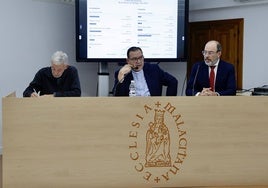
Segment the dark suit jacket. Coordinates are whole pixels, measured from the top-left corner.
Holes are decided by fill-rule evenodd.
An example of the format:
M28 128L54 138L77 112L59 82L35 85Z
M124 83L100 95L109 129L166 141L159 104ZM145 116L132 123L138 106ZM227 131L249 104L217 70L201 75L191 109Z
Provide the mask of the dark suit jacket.
M161 96L162 94L162 86L167 86L166 95L167 96L175 96L177 95L177 91L178 83L177 79L168 73L163 71L157 64L153 64L145 63L143 68L145 79L147 83L149 91L151 96ZM113 94L116 96L129 96L129 86L132 79L133 81L133 77L131 73L125 76L123 83L119 83L118 80L118 75L119 71L118 69L115 73L115 81L113 90Z
M236 95L236 87L235 70L233 65L224 61L220 60L219 64L218 65L216 76L215 87L215 91L219 93L221 96L228 95ZM208 88L210 87L209 82L209 73L208 66L204 63L206 62L197 62L199 63L195 63L192 69L191 74L189 80L187 84L186 93L187 96L196 95L197 92L201 92L203 88Z

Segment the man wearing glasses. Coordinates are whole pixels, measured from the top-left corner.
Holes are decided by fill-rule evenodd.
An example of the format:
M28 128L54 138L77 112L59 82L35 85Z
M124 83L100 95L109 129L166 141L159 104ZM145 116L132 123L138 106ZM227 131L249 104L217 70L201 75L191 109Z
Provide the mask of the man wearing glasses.
M202 53L204 57L204 61L195 63L193 66L187 85L186 92L186 96L227 96L236 95L236 87L235 70L233 65L224 61L220 59L222 49L221 44L217 41L213 40L206 43L205 47Z
M178 83L177 79L168 73L164 71L156 64L144 63L144 58L142 50L140 47L130 47L127 52L127 57L126 62L128 63L119 70L115 72L115 81L114 85L113 92L115 96L129 96L129 87L131 80L135 80L136 96L162 96L162 87L167 85L166 96L177 96L177 89Z

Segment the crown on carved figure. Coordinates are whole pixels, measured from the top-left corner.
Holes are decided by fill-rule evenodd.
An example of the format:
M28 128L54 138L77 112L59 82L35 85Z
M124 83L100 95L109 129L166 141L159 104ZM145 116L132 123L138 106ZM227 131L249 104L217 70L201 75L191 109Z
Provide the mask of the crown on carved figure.
M165 110L161 110L155 109L155 117L164 117Z

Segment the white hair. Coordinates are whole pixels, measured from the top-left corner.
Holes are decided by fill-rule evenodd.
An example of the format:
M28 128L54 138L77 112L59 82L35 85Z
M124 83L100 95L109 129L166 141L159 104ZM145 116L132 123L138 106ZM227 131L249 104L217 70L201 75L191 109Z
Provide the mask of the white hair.
M57 65L64 64L68 64L68 58L67 54L61 51L56 51L51 57L51 63Z

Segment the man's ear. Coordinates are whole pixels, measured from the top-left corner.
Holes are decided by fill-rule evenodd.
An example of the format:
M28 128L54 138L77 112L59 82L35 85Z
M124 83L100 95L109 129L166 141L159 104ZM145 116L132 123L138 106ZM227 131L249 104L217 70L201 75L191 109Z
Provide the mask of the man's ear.
M64 64L64 70L66 70L67 69L69 65L68 64Z
M218 55L218 58L220 58L221 54L221 50Z

